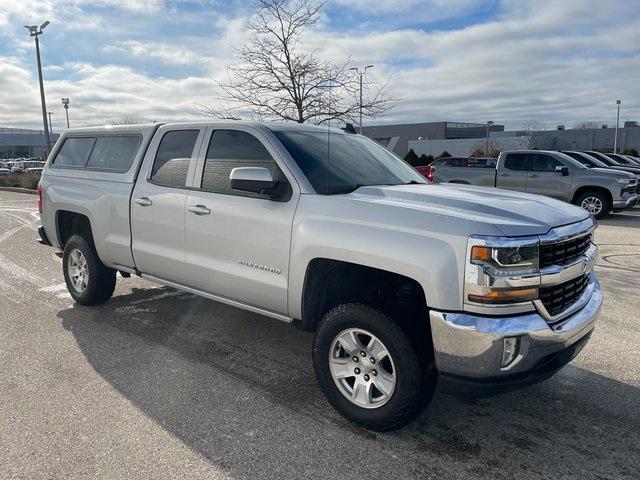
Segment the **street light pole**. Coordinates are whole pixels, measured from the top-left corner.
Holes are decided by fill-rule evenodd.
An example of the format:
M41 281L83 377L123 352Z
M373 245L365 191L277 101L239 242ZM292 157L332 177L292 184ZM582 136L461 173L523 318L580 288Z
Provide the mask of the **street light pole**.
M33 25L24 27L30 32L30 36L35 38L35 42L36 52L38 72L43 121L45 142L45 159L51 148L51 144L47 119L47 115L43 81L42 69L41 62L38 36L42 34L44 29L51 22L45 21L41 26Z
M53 115L53 112L48 112L49 128L50 137L54 136L53 135L52 126L52 120L51 116Z
M66 122L67 128L70 128L69 123L69 112L68 114L69 106L69 98L61 98L62 103L64 107L66 116Z
M614 146L614 154L617 153L618 132L619 125L619 121L620 109L621 101L619 98L617 101L616 99L617 109L617 114L615 131Z
M492 125L495 123L492 121L487 121L486 126L486 150L485 152L488 157L489 155L489 137L490 125Z
M363 77L367 70L374 67L374 65L367 65L362 71L357 67L351 68L349 69L355 71L359 76L359 134L362 134L363 105Z

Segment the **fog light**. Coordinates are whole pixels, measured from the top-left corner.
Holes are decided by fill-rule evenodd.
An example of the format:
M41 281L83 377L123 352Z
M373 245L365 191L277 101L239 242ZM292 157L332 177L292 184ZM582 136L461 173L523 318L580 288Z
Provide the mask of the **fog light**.
M508 337L503 339L503 351L501 365L502 368L509 366L513 362L517 356L519 352L520 348L520 337Z

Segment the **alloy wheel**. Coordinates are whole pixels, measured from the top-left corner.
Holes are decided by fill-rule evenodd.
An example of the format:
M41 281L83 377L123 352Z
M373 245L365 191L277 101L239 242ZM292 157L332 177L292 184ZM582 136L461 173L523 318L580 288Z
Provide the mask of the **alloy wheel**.
M87 289L89 278L89 274L87 261L83 253L77 249L73 249L70 253L68 259L68 275L74 289L81 294Z
M380 407L388 402L394 393L396 384L396 369L391 355L381 340L371 333L365 330L356 328L351 328L343 331L336 336L332 343L329 358L329 364L331 375L337 387L344 397L357 406L370 409Z
M581 204L581 207L586 210L593 215L598 215L601 211L603 207L603 202L599 198L592 196L584 198Z

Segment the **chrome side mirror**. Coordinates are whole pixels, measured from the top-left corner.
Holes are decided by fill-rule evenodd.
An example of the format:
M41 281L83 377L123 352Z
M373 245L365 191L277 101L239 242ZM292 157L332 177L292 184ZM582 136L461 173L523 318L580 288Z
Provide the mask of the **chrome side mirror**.
M276 196L280 193L278 187L280 182L274 179L270 170L263 167L239 167L233 169L230 174L230 187L236 190L245 191L272 197Z

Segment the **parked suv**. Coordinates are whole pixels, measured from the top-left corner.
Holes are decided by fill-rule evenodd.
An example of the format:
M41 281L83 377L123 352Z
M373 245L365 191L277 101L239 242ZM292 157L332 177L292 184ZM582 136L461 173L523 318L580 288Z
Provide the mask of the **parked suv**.
M612 210L629 208L635 205L637 200L636 189L637 181L635 175L623 172L590 170L581 163L566 155L555 151L522 150L504 152L500 154L495 168L472 168L461 166L444 165L433 167L434 183L458 183L489 186L543 195L579 205L597 218L602 218Z
M602 291L593 271L598 249L593 243L594 221L585 210L547 197L462 185L429 185L413 168L375 142L359 135L305 125L212 122L66 129L52 151L38 188L42 225L39 229L42 243L63 250L62 271L71 296L85 306L107 301L114 292L117 270L125 276L134 275L315 331L312 358L320 388L334 408L351 420L372 429L389 430L409 422L430 402L437 384L448 390L473 392L504 391L546 379L575 357L589 339L602 303Z

